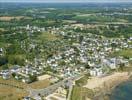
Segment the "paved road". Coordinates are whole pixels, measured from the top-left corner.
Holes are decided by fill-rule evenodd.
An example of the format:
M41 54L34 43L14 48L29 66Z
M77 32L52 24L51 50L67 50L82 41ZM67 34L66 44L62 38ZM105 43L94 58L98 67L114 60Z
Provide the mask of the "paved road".
M71 78L68 78L61 81L46 88L43 89L28 89L29 92L30 92L30 96L33 97L37 96L38 94L41 94L42 96L46 96L53 93L54 92L58 89L58 87L61 87L62 86L63 87L63 86L66 86L68 82L71 87L72 85L71 83L73 83L75 80L79 79L80 77L82 77L82 75L81 76L71 77ZM83 76L84 76L84 75Z
M39 94L42 94L40 95L44 96L48 95L52 93L59 87L64 85L65 84L65 80L62 81L57 83L46 88L42 89L30 89L30 96L33 97Z
M68 95L67 100L70 100L72 92L73 86L72 84L69 88L69 92Z

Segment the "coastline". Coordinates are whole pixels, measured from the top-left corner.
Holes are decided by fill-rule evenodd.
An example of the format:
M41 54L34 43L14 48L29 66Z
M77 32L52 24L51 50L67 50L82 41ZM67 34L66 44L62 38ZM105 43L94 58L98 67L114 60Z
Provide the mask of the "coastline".
M112 90L120 84L129 80L130 80L131 74L132 73L124 72L116 72L112 74L107 76L101 77L93 77L89 80L88 81L86 85L83 87L85 87L94 91L95 94L93 98L91 99L94 100L110 100L109 96L111 95Z

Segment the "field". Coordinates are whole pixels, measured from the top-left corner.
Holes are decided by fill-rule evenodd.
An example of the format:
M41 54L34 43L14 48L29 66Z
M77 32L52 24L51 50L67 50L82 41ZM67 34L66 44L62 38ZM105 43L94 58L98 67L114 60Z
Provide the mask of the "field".
M3 80L1 77L0 80L0 100L19 100L19 99L21 100L22 97L27 96L28 96L27 88L28 89L30 87L34 89L37 89L44 88L50 85L50 81L49 80L37 81L33 83L29 84L23 83L13 79L7 80Z
M73 18L76 20L84 21L85 20L89 22L107 22L116 21L114 18L110 17L103 16L91 15L84 15L80 16L80 15Z
M50 81L48 80L45 80L41 81L37 81L30 84L29 83L29 87L33 88L34 89L40 89L48 87L50 85Z
M87 80L89 79L89 75L85 75L85 76L75 82L77 86L82 86L87 84Z
M10 87L6 86L1 86L0 84L0 100L21 100L21 98L28 95L28 93L26 91L15 88Z
M19 20L24 17L21 16L17 17L4 16L2 17L0 17L0 20L5 21L9 21L13 19L15 19Z
M1 18L0 16L0 20L3 21L9 21L13 19L19 20L23 18L28 19L30 19L30 17L18 16L14 17L16 16L2 16Z
M55 34L47 33L49 32L44 32L38 37L40 40L53 41L54 41L58 39L58 38Z
M125 49L127 50L122 50L118 52L113 53L112 56L121 56L129 58L132 58L132 49Z
M17 81L12 79L10 80L3 80L1 77L0 80L0 100L18 100L22 98L23 96L27 96L28 94L28 92L24 89L27 87L26 84L22 83L23 82L19 82Z
M93 91L89 89L82 87L74 86L72 92L71 100L88 100L88 98L92 98L94 95Z
M72 23L76 23L76 21L74 20L63 20L63 23L72 24Z
M117 18L113 16L106 16L94 14L80 14L82 15L78 15L72 18L75 20L81 21L94 22L103 22L101 23L108 22L129 22L126 20L121 18Z
M83 86L87 84L87 80L89 79L89 75L86 74L85 76L75 82L76 84L73 88L71 98L71 100L88 100L88 98L92 98L94 96L94 92L91 90L84 87Z

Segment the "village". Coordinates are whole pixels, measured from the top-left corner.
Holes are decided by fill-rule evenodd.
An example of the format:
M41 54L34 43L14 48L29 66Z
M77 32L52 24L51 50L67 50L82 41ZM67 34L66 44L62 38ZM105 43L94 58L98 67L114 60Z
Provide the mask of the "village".
M126 58L122 56L118 56L114 57L110 56L115 52L116 52L127 49L132 49L132 45L130 43L132 42L132 38L131 37L126 39L127 38L107 38L103 36L90 33L85 34L79 33L74 32L73 29L75 29L79 27L84 28L82 26L74 24L75 25L67 26L68 25L58 28L53 27L53 28L49 27L46 31L45 28L41 28L28 25L26 27L22 27L22 29L25 28L28 32L32 34L34 32L50 32L50 34L53 34L58 35L70 42L70 45L65 45L54 54L45 60L42 59L40 55L38 59L36 56L32 62L26 61L24 61L28 63L25 66L15 65L8 69L0 71L0 76L5 80L10 80L10 78L13 78L24 83L30 84L31 83L37 81L46 80L46 79L50 80L50 81L52 85L57 83L65 79L78 76L82 74L83 73L88 73L92 76L98 76L96 77L104 76L110 73L111 70L115 70L122 67L126 67L129 66L129 63L132 59L130 58ZM0 47L0 56L3 56L6 52L4 48ZM35 50L35 46L40 44L30 44L31 47L27 47L30 48L34 48ZM40 51L43 51L43 47L40 47ZM21 46L23 49L23 44ZM66 94L66 92L63 93Z

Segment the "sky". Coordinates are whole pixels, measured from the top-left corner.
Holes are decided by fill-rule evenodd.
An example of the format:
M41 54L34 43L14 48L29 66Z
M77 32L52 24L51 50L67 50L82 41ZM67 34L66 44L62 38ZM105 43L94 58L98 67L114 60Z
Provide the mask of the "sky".
M132 0L0 0L0 2L47 2L52 3L57 2L58 3L71 2L85 2L83 3L88 2L132 2Z

